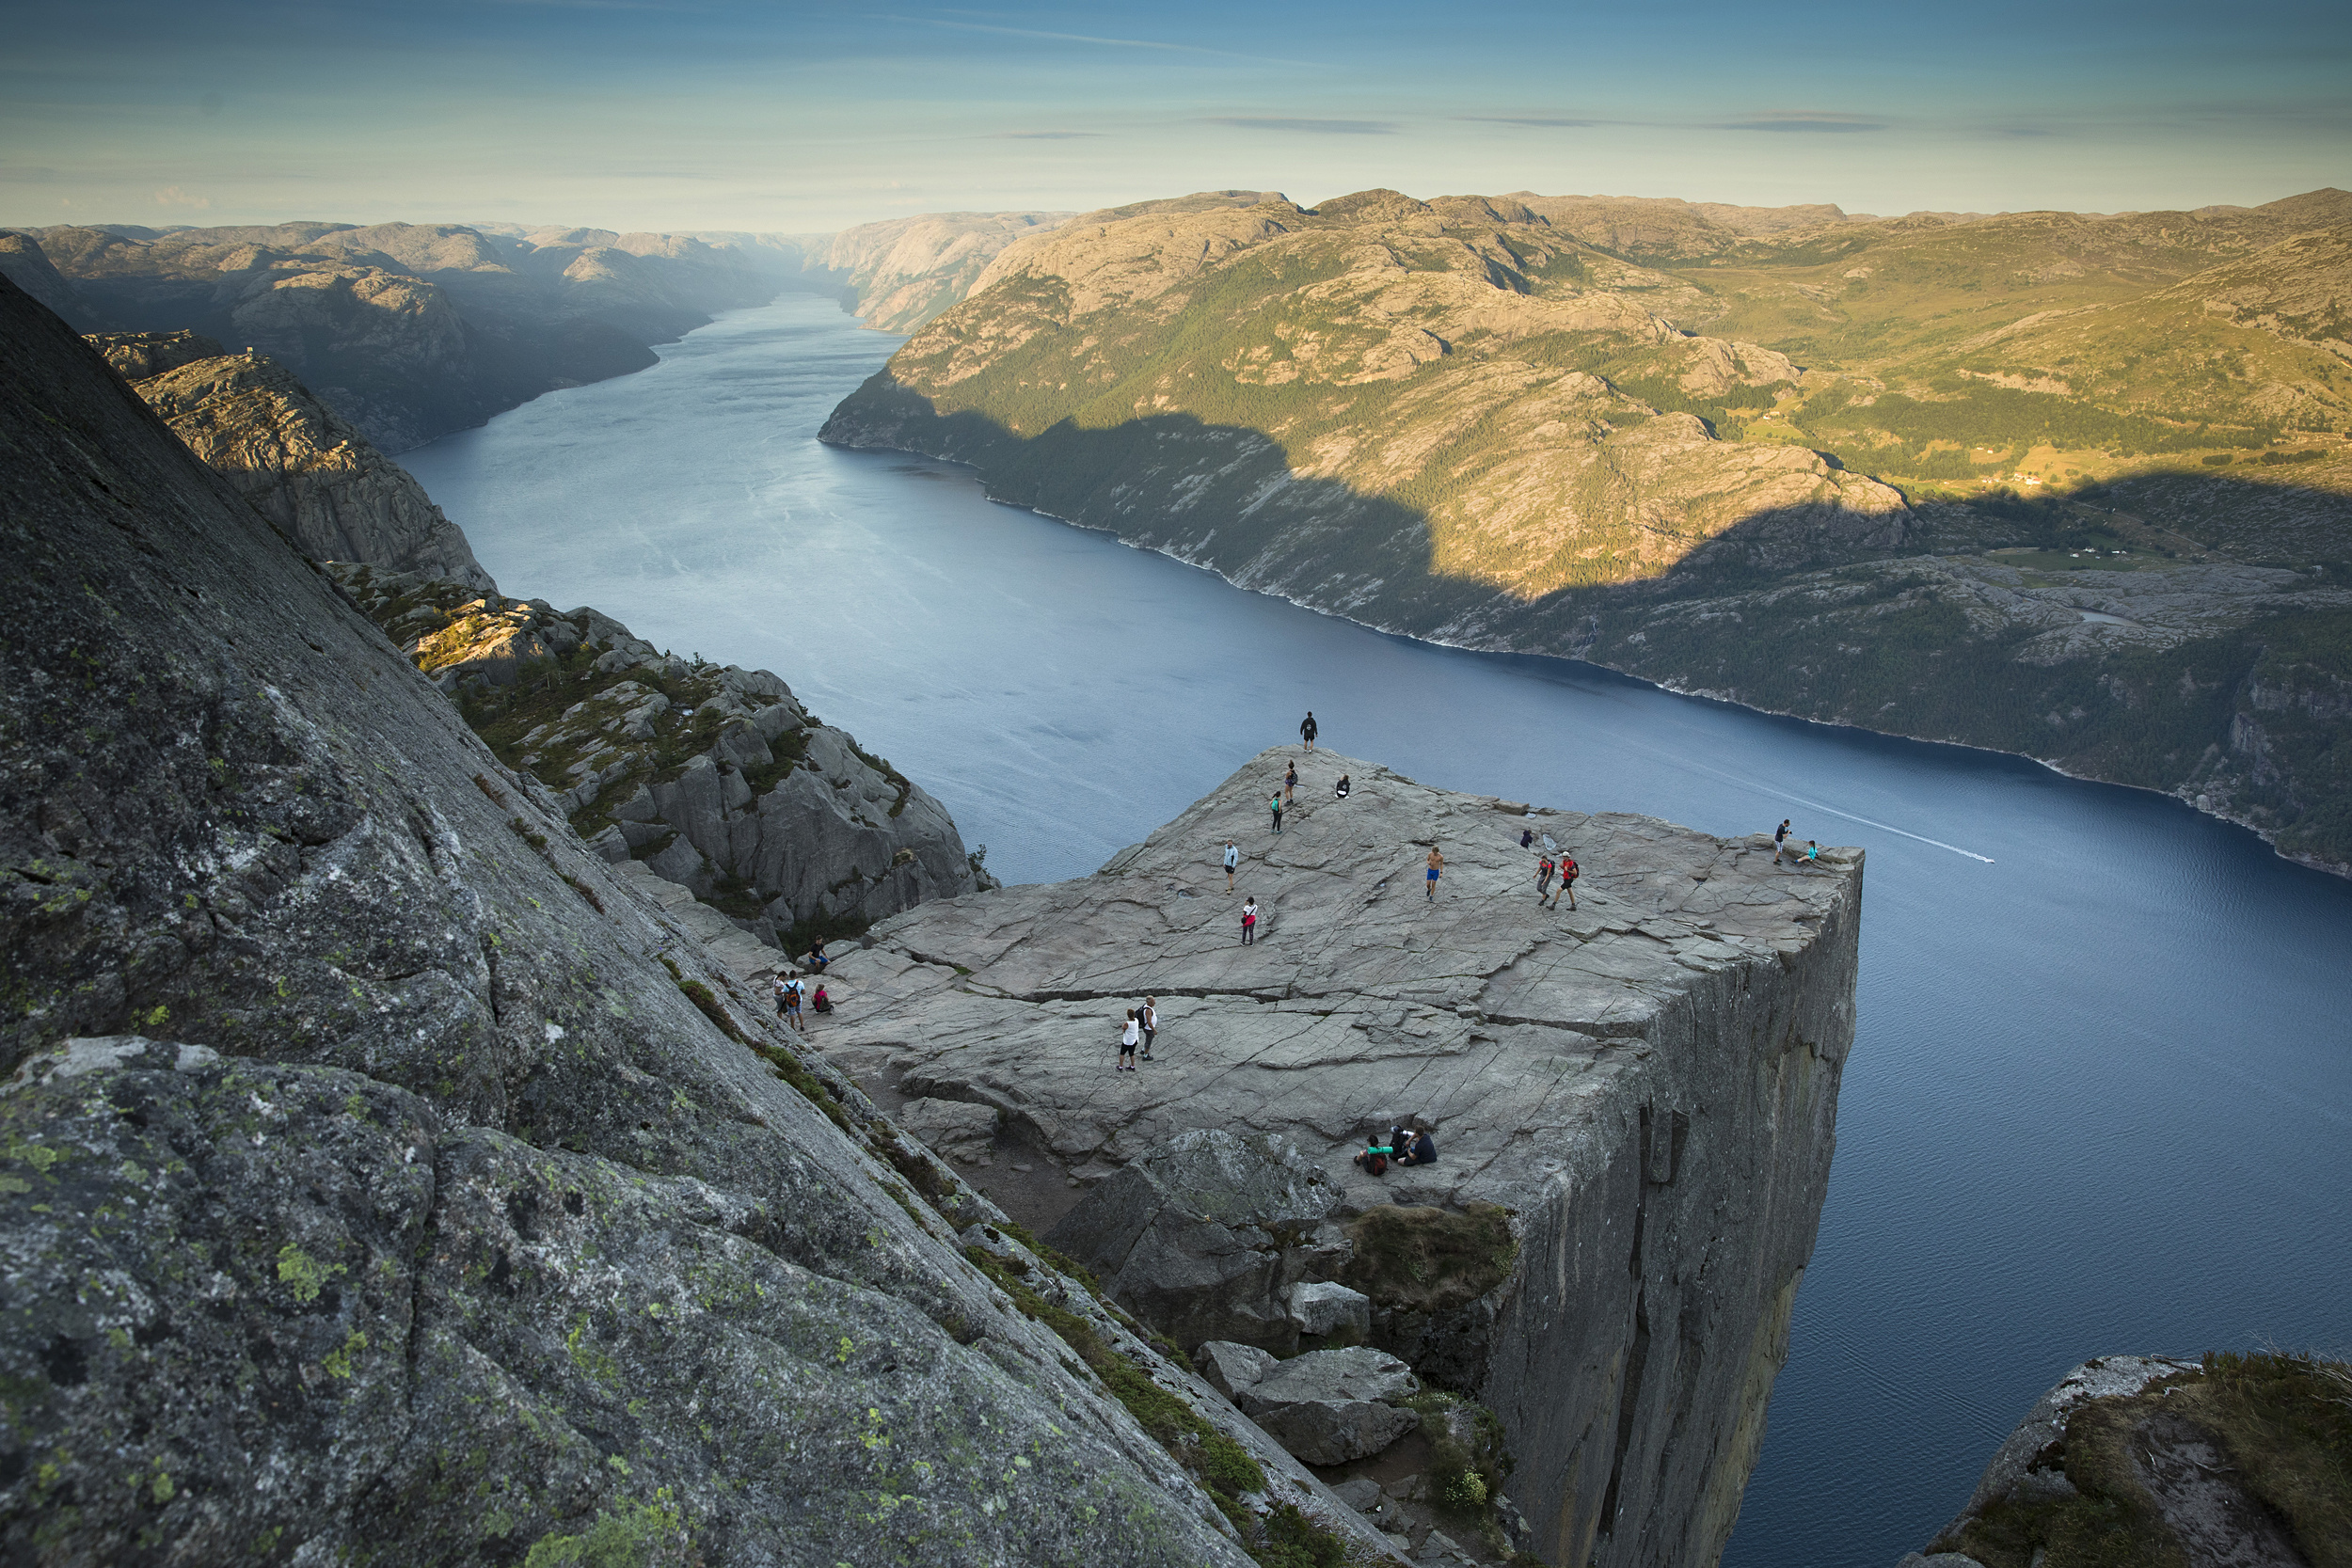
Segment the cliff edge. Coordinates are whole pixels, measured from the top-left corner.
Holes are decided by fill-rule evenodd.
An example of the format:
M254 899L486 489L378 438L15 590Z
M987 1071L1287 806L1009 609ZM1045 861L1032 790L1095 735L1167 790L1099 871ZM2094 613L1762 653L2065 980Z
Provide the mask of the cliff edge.
M1113 1296L1185 1347L1237 1339L1283 1354L1332 1340L1299 1288L1332 1283L1369 1298L1370 1342L1499 1415L1517 1463L1508 1486L1540 1556L1558 1564L1708 1564L1721 1553L1755 1456L1826 1184L1840 1070L1851 1045L1863 857L1838 850L1810 872L1774 864L1769 839L1723 840L1645 817L1549 810L1428 788L1373 763L1324 752L1300 759L1300 798L1275 835L1265 807L1288 754L1270 752L1092 877L921 908L877 926L827 976L843 1005L816 1038L878 1101L949 1148L999 1203L1098 1270ZM1217 1213L1099 1207L1135 1166L1200 1129L1220 1129L1265 1148L1269 1175ZM1439 1160L1373 1180L1349 1156L1402 1119L1434 1128ZM1525 834L1546 836L1582 863L1575 908L1540 909ZM1161 1019L1152 1063L1113 1072L1121 1015L1149 994ZM1252 895L1265 918L1252 945L1242 945L1238 908ZM1231 895L1218 858L1229 837L1248 851ZM1432 846L1446 861L1433 902L1423 871Z
M1304 1471L1218 1429L1231 1408L993 1223L1000 1216L898 1132L678 927L570 834L545 787L501 765L437 689L53 316L0 282L0 541L12 584L0 655L0 1234L9 1283L0 1331L11 1420L0 1437L0 1550L24 1560L568 1562L1042 1562L1246 1566L1244 1532L1303 1531L1316 1511L1381 1549Z

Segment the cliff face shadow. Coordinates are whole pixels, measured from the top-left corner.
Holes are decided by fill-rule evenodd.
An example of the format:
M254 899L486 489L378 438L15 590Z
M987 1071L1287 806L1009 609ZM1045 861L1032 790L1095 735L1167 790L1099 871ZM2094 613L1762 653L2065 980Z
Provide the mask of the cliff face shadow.
M832 444L913 451L974 466L990 496L1211 567L1239 585L1281 594L1387 628L1437 637L1489 622L1554 618L1563 608L1736 591L1794 573L1914 555L2037 549L2069 556L2036 562L2051 569L2087 563L2086 550L2122 550L2124 565L2217 560L2298 565L2352 562L2352 497L2294 482L2292 465L2253 474L2153 474L2117 482L1913 499L1908 511L1871 514L1826 503L1760 508L1713 533L1695 524L1674 537L1679 551L1666 566L1528 594L1439 567L1426 509L1291 468L1281 439L1267 431L1171 412L1088 427L1068 419L1028 435L976 411L941 412L930 397L899 385L886 367L837 408L819 436ZM1534 540L1531 556L1559 547Z
M2332 590L2352 586L2352 498L2294 480L2308 465L2273 463L2251 474L2178 473L1917 501L1895 515L1809 505L1761 510L1692 546L1666 570L1615 583L1563 588L1532 598L1437 569L1427 515L1406 503L1295 472L1270 433L1168 413L1090 429L1067 420L1028 436L977 413L944 413L882 371L838 408L820 437L838 445L909 450L974 466L989 495L1216 570L1232 582L1386 630L1473 649L1564 656L1772 712L2042 758L2078 775L2178 793L2274 834L2282 851L2326 865L2352 863L2352 611ZM2160 597L2169 628L2135 625L2140 596Z

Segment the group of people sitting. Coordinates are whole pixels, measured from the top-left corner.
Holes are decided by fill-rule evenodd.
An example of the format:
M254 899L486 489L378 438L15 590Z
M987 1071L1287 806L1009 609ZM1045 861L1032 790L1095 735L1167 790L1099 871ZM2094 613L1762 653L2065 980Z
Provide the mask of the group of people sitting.
M1391 1164L1403 1166L1424 1165L1435 1162L1437 1152L1431 1128L1400 1122L1383 1133L1375 1132L1368 1136L1366 1148L1353 1158L1354 1163L1375 1179L1383 1176Z

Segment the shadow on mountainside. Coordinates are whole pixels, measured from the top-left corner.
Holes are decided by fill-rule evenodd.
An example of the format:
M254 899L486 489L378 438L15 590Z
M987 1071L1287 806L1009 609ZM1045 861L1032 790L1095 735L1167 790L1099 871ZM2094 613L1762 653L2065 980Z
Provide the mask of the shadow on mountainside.
M899 387L883 371L837 409L819 436L834 445L911 450L976 467L989 495L1216 570L1231 581L1380 628L1470 648L1565 656L1770 711L2028 755L2088 777L2171 792L2265 832L2285 854L2334 870L2352 868L2352 498L2292 483L2300 466L2273 464L2257 475L2154 475L2100 485L1916 501L1895 519L1817 505L1764 510L1691 546L1663 574L1612 585L1560 589L1532 600L1435 569L1426 515L1401 501L1293 471L1273 435L1168 413L1090 430L1066 420L1027 437L979 413L937 413L929 398Z

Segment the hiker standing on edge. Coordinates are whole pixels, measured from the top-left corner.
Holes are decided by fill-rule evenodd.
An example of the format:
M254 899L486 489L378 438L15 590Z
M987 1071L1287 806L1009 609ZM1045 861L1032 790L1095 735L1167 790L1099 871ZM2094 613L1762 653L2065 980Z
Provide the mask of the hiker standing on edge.
M1295 792L1297 782L1297 773L1295 764L1287 765L1283 789L1283 798L1286 803L1295 801Z
M1784 849L1791 830L1790 820L1785 818L1773 834L1775 847L1773 863L1776 866L1781 863Z
M1229 838L1223 851L1222 862L1228 879L1228 892L1230 896L1234 892L1234 880L1239 856L1237 846L1234 841Z
M1311 753L1314 751L1319 728L1312 713L1309 709L1299 730L1306 751Z
M1242 945L1254 945L1254 933L1259 918L1257 904L1253 895L1247 899L1242 911Z
M1281 794L1278 791L1270 800L1270 807L1272 815L1272 829L1275 833L1280 834L1283 801Z
M1443 857L1438 848L1433 846L1428 853L1425 884L1427 901L1433 903L1440 874L1444 864Z

